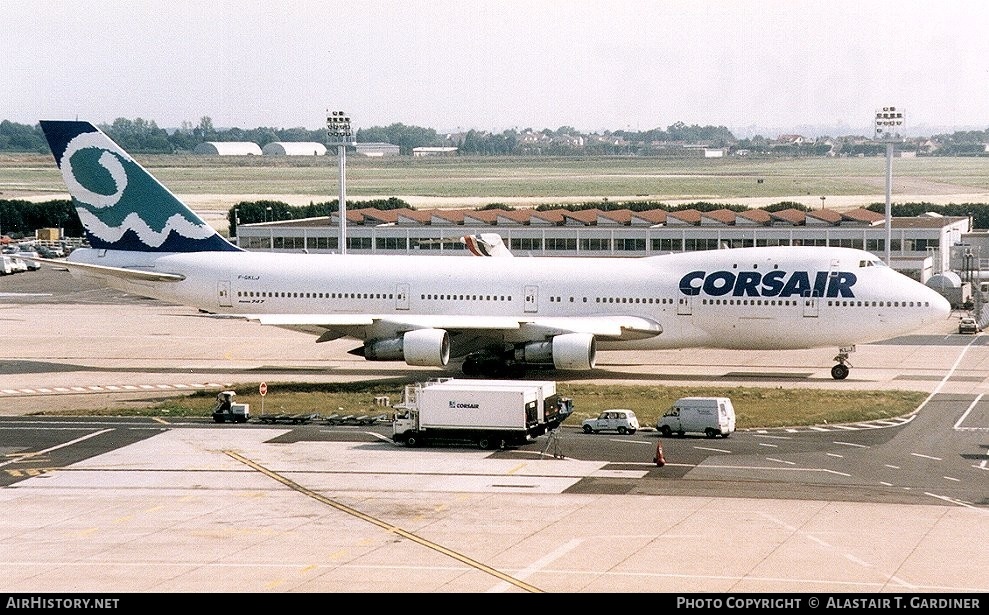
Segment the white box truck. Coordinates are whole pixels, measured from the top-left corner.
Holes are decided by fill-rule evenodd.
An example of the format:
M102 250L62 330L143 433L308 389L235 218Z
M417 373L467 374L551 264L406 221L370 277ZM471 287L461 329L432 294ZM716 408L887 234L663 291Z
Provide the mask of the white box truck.
M556 381L529 380L462 379L451 378L435 380L437 384L452 386L506 387L513 388L520 386L534 386L540 389L540 393L538 408L538 418L541 423L545 423L547 431L557 428L573 411L573 399L561 396L557 391Z
M540 419L539 407L544 401L542 387L521 381L510 384L478 384L466 380L457 382L445 381L421 383L405 386L402 403L394 405L393 440L411 447L443 442L470 442L484 449L502 448L530 442L546 431L546 423Z
M724 397L685 397L677 400L670 409L657 422L656 428L664 437L675 433L680 437L687 433L701 433L710 438L720 436L726 439L735 429L735 413L731 400Z

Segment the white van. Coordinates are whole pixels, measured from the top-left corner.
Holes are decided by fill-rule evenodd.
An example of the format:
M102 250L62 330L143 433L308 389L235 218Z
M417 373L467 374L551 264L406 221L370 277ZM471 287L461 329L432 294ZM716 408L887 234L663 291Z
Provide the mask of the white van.
M675 433L680 437L689 432L702 433L710 438L718 437L727 438L735 429L735 413L731 400L723 397L685 397L677 400L669 411L664 414L657 422L656 428L664 437Z

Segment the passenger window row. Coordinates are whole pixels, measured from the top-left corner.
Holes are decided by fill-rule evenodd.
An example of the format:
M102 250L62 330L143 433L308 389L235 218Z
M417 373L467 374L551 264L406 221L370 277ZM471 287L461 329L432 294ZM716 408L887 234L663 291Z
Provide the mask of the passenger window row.
M512 301L512 296L496 295L466 295L444 294L421 294L420 298L424 300L444 300L467 301Z
M764 300L760 299L703 299L701 304L722 305L755 305L778 306L796 306L800 303L795 300L772 300L768 299Z
M841 307L929 307L929 302L899 301L846 301L828 300L828 306Z
M244 298L293 298L316 299L394 299L394 293L351 293L297 292L249 291L237 291L236 296Z

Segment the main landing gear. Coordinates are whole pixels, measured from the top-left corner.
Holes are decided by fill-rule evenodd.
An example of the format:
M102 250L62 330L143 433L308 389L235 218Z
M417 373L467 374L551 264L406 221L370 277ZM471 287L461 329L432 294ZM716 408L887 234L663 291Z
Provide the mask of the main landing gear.
M523 365L496 355L492 353L476 353L467 357L463 363L462 370L466 376L484 376L494 378L519 378L524 376L526 370Z
M833 379L842 380L848 376L851 365L847 362L848 356L848 352L842 351L832 359L838 363L832 367L831 372Z

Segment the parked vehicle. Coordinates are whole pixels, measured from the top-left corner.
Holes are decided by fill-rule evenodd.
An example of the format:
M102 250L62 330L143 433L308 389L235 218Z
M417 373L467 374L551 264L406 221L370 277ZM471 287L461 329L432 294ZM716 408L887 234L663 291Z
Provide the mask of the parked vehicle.
M0 256L0 275L8 275L12 274L16 272L15 266L13 260L13 258L5 254Z
M973 334L978 333L979 329L977 322L973 317L965 316L959 320L958 333L963 334Z
M710 438L720 436L727 439L735 430L735 411L730 398L720 397L685 397L677 400L669 411L664 414L657 422L656 428L664 436L675 434L682 436L689 432L702 433Z
M15 255L10 255L9 257L11 261L14 273L26 272L28 270L28 266L26 262Z
M248 421L250 414L249 404L234 403L233 399L237 393L229 390L218 393L216 403L212 412L212 417L215 422L220 423L227 422L244 423Z
M27 258L19 258L26 264L27 270L38 270L42 267L39 262L31 260ZM36 251L28 250L21 250L16 253L15 257L25 257L38 258L41 256Z
M63 258L65 255L64 251L59 247L51 247L42 245L38 245L36 249L39 254L45 258Z
M585 419L582 424L582 429L584 433L598 433L602 431L612 431L622 434L634 434L639 428L637 417L633 411L628 409L611 409L603 411L597 418Z
M500 381L496 384L474 383L470 379L427 382L405 386L402 403L394 405L396 413L393 422L393 440L411 447L443 442L470 442L484 449L502 448L526 443L554 428L570 413L561 415L555 395L555 385L551 391L540 382L514 381ZM555 415L551 420L544 419L547 413Z

